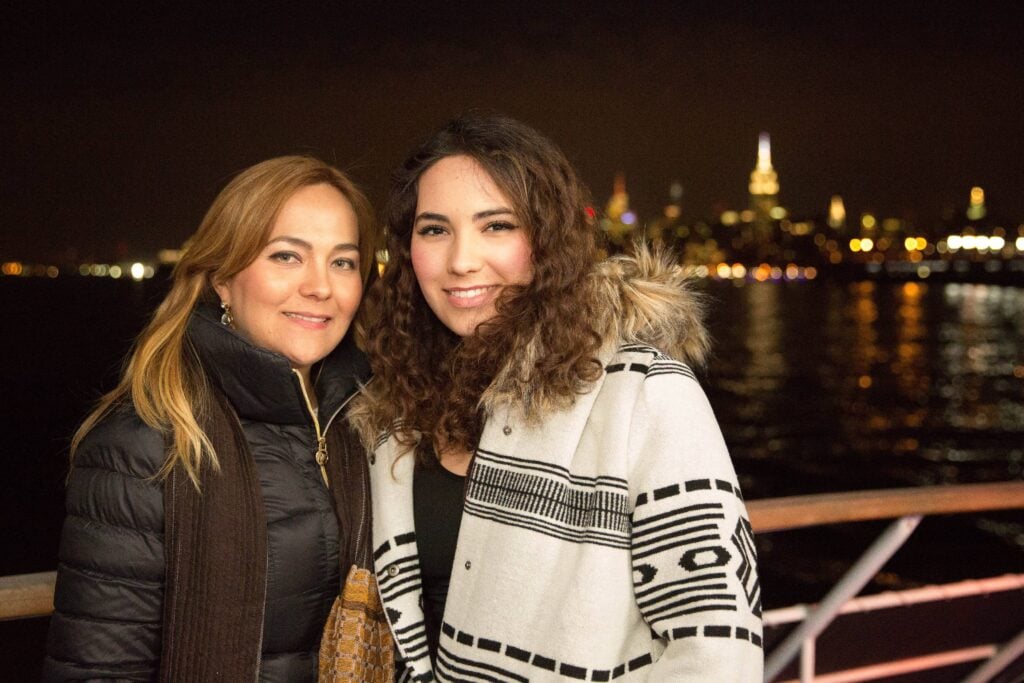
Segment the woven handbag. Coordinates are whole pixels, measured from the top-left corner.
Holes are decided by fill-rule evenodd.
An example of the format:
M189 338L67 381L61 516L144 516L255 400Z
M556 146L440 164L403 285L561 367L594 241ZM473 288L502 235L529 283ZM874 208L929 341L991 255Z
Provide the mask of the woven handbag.
M324 630L319 655L319 682L324 683L350 681L369 683L392 683L394 675L394 642L381 604L375 577L369 570L352 565L340 595L335 599Z

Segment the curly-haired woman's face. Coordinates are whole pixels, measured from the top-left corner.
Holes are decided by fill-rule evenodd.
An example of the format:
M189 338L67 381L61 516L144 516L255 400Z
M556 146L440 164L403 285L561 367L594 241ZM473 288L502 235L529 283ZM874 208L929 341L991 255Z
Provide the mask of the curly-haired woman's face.
M440 159L419 178L416 210L411 241L411 261L421 290L430 308L442 323L459 336L471 335L479 324L495 315L494 303L505 286L528 284L533 276L530 242L526 231L514 213L512 204L496 185L486 170L469 156L454 156Z

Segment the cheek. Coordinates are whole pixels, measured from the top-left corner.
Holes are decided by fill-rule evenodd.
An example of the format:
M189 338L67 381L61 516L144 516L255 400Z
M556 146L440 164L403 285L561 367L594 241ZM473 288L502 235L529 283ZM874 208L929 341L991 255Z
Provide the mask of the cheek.
M504 255L503 266L507 278L512 281L523 284L531 282L533 278L532 249L527 238L524 236L508 249Z
M334 297L340 309L351 314L358 308L362 298L362 284L356 276L356 282L345 282L340 285Z
M436 260L431 251L414 241L411 247L410 259L413 270L422 291L424 282L432 278L436 271Z

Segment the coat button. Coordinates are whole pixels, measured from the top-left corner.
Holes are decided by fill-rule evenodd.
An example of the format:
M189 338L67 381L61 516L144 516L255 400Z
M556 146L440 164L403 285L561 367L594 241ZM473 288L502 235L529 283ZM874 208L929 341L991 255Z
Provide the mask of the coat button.
M395 577L399 573L400 569L396 564L392 564L387 568L387 572L390 577Z
M512 429L509 425L505 425L503 429L503 433L507 436L511 434L512 433Z
M465 568L466 570L470 570L472 565L471 566L471 561L468 561L468 559L465 563Z

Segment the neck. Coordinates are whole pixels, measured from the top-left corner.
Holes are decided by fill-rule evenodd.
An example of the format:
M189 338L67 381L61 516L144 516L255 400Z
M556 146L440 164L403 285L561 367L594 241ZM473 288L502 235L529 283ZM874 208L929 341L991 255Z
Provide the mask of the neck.
M439 455L439 461L442 467L455 474L462 476L466 476L472 459L472 453L468 451L458 449L456 450L449 450Z

